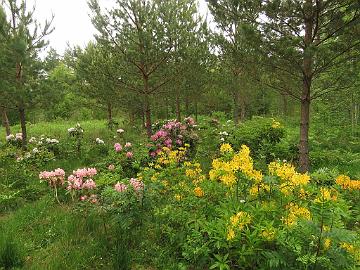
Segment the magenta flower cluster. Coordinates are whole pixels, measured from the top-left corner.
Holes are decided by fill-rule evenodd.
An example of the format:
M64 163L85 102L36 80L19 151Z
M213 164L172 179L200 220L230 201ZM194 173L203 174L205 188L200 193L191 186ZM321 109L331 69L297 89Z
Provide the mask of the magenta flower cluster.
M126 153L125 156L129 159L133 158L133 152L131 151L132 145L130 142L126 142L125 146L124 144L124 149ZM122 151L123 149L122 145L119 143L115 143L114 146L114 151L118 153Z
M67 190L91 190L96 188L96 184L92 178L90 178L97 174L97 170L94 168L82 168L84 169L79 169L75 171L73 171L73 174L68 177L68 183Z
M66 172L62 169L58 168L53 171L46 171L40 172L39 177L42 180L44 180L48 182L51 187L55 187L57 186L64 185L65 173Z
M163 125L161 129L157 131L154 135L152 135L150 139L154 143L156 147L150 151L150 156L155 157L161 152L163 147L172 148L176 148L184 145L185 141L188 140L189 135L190 131L195 125L195 121L190 117L184 119L184 124L176 120L170 120Z

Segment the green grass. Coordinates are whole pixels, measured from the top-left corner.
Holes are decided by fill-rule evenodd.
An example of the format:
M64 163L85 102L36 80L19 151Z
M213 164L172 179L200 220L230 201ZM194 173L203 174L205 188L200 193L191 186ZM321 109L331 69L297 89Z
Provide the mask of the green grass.
M81 214L77 215L66 206L55 204L53 198L46 196L33 203L28 204L6 216L0 217L0 231L13 237L14 242L21 252L19 255L24 262L24 269L85 269L91 265L92 269L107 269L111 260L110 256L106 252L106 243L103 232L99 219Z

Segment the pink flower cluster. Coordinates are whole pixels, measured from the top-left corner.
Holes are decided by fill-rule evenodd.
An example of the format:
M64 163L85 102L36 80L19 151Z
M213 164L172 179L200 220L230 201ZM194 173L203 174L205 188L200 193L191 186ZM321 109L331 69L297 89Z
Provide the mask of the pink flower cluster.
M131 178L130 180L130 184L131 184L135 191L142 191L144 188L144 183L141 181L135 178Z
M68 177L68 183L67 190L91 190L96 188L96 183L90 178L97 174L97 170L94 168L82 168L84 169L79 169L75 171L73 171L73 174Z
M42 180L44 180L48 181L49 185L52 187L53 187L65 184L64 183L65 175L65 171L62 169L58 168L53 171L44 171L39 174L39 178Z
M122 151L122 147L120 143L115 143L114 146L115 151L118 152Z
M141 181L135 178L131 178L129 182L130 184L134 190L134 191L138 193L139 192L144 190L144 183ZM119 183L115 184L114 189L118 192L124 192L128 189L128 185L124 184L125 183L121 183L117 182Z
M127 158L131 159L133 156L133 152L129 150L132 146L133 145L129 142L128 142L124 145L125 151L126 149L126 154L125 154ZM114 146L115 151L117 152L121 152L123 149L122 145L119 143L115 143Z
M182 146L186 137L187 137L189 133L189 129L195 126L195 121L191 117L185 118L184 124L176 120L171 120L164 124L161 129L151 136L151 140L153 141L156 146L155 150L150 151L150 156L154 157L160 153L162 148L165 147L169 148Z
M119 183L115 184L114 189L118 192L123 192L127 190L128 186L126 184L122 183L117 182Z

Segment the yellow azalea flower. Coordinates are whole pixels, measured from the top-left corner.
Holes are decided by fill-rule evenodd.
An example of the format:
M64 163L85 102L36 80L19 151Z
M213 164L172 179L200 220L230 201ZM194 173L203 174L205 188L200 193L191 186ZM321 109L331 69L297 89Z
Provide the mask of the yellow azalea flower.
M282 125L278 122L273 120L272 124L272 128L278 128Z
M311 219L311 215L309 210L307 208L301 207L293 203L290 203L287 207L289 211L289 213L287 217L283 217L282 219L284 224L291 227L297 224L297 220L300 218L307 219L305 220L309 220Z
M325 238L324 240L324 244L323 245L325 250L328 250L331 244L331 239L329 238Z
M220 148L220 152L224 154L224 153L228 152L229 153L233 152L233 149L231 145L227 143L226 144L222 144Z
M342 243L340 243L340 247L347 251L347 252L352 253L354 252L354 246L351 244L344 242Z
M360 190L360 180L351 180L349 176L343 175L339 175L336 179L336 183L344 189L353 190Z
M257 185L253 185L249 190L249 194L252 196L256 197L258 195L259 191L259 187Z
M332 200L331 194L329 189L324 187L321 187L320 189L320 193L319 197L318 197L313 201L319 203L324 203L324 202Z
M181 201L182 200L182 196L179 194L175 194L174 197L177 201Z
M203 197L204 195L204 191L200 188L202 187L196 187L194 190L195 195L198 197Z
M237 179L235 175L233 174L227 174L220 176L221 183L222 181L225 185L229 186L233 186L236 183Z
M235 238L235 231L231 228L229 228L228 230L227 237L228 242L229 241Z

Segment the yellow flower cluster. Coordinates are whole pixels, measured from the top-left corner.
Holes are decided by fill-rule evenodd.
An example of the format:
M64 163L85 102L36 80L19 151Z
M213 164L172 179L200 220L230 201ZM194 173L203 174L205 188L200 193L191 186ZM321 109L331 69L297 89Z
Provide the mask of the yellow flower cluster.
M261 172L254 169L253 164L252 158L250 156L250 149L246 145L242 145L240 151L234 154L230 161L224 161L220 159L214 159L212 163L212 168L209 173L210 180L219 180L226 185L231 187L235 184L237 180L236 173L241 172L247 177L252 180L256 183L261 183L263 176ZM220 149L228 149L227 144L223 144Z
M274 128L280 128L281 125L280 122L276 121L273 119L272 124L272 128L276 129Z
M201 182L205 180L206 176L202 174L202 170L199 163L184 162L184 165L186 169L185 172L186 176L191 179L194 185L196 185Z
M195 186L194 191L195 196L199 197L203 197L204 195L204 191L200 188L202 187L196 187Z
M360 190L360 180L351 180L349 176L343 175L339 175L336 180L336 183L344 189L353 190Z
M314 202L319 203L324 203L331 200L335 201L337 198L338 197L334 194L335 195L331 195L331 190L327 188L323 187L320 188L320 193L318 197L314 200Z
M227 143L226 144L222 144L220 148L220 152L222 153L226 153L229 152L229 153L233 152L233 149L231 145Z
M324 240L324 244L323 245L325 250L328 250L330 247L331 243L331 239L329 238L325 238Z
M311 219L311 215L309 210L307 208L301 207L293 203L291 203L286 207L289 211L289 213L287 217L283 217L282 219L284 224L291 227L297 224L297 220L300 218L307 219L305 220L309 220Z
M354 253L354 246L351 244L344 242L342 243L340 243L340 247L350 253Z
M290 194L294 187L299 186L304 186L308 184L310 180L310 176L307 173L303 174L296 172L295 167L292 165L287 163L271 162L268 166L268 168L270 175L274 175L278 176L281 180L282 182L280 185L280 191L286 195Z
M251 217L249 214L243 211L241 211L236 214L230 217L230 223L228 227L227 240L232 240L234 237L235 239L235 230L241 231L246 225L250 224L252 218Z
M176 150L171 150L167 147L163 147L162 150L163 151L159 153L157 161L156 160L157 164L156 163L155 168L158 168L162 166L163 165L175 165L182 161L184 158L186 154L186 149L185 147L181 147Z

